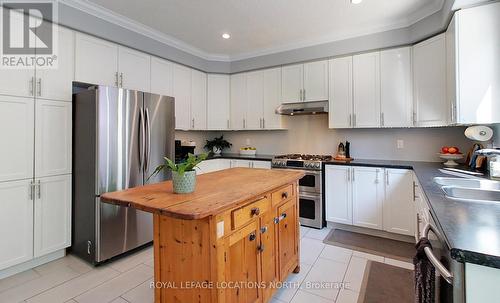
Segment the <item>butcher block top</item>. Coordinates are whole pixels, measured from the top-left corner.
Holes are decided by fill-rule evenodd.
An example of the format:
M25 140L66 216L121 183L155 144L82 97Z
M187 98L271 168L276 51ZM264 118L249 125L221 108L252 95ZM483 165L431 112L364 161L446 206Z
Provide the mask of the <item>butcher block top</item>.
M292 170L278 170L242 168L233 168L197 176L195 193L187 194L174 194L172 188L172 181L169 181L137 187L121 191L101 194L101 201L108 203L127 206L153 213L184 219L199 219L215 215L244 203L253 198L275 189L283 185L296 181L304 176L304 172Z

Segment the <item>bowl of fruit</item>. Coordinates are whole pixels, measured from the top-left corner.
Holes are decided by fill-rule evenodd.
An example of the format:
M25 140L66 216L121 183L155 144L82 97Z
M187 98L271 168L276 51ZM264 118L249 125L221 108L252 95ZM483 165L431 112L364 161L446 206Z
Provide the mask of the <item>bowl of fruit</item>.
M256 153L257 149L254 147L241 147L239 152L241 156L242 155L246 155L249 156L256 155Z
M438 154L440 158L441 158L447 161L442 164L449 167L458 166L459 164L454 160L459 160L463 158L463 154L460 151L458 147L453 146L451 147L445 146L441 148L441 153Z

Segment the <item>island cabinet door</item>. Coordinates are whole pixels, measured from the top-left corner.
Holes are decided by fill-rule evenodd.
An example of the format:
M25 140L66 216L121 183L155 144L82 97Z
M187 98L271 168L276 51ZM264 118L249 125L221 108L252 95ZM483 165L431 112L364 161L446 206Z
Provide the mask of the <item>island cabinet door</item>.
M225 290L226 302L237 303L253 303L262 301L262 295L258 284L261 280L261 255L259 251L260 241L260 233L258 221L254 221L235 232L227 238L225 257L226 267L225 273L226 275L226 281L228 286Z
M263 301L268 302L272 296L274 289L274 285L276 285L279 280L279 271L277 259L277 253L276 232L277 230L274 222L275 216L275 212L267 212L260 220L260 225L261 241L259 249L261 253L262 269L262 280L265 284L265 288L263 290Z
M290 272L294 270L298 256L298 239L297 234L298 230L297 213L296 200L293 199L278 207L278 254L280 274L280 280L283 281Z

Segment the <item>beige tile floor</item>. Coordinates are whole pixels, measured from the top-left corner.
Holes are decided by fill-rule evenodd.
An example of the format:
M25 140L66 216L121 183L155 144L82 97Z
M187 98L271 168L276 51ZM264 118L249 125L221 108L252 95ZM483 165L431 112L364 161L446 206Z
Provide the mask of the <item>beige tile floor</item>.
M153 292L149 285L153 278L153 257L152 248L151 247L105 265L94 268L75 257L70 255L66 257L4 279L0 281L0 302L5 303L61 303L65 302L76 303L146 303L153 302ZM412 264L342 248L323 244L322 240L330 233L328 229L318 230L301 227L301 272L288 277L291 287L278 290L271 303L289 302L294 303L333 303L344 303L357 302L363 275L367 261L372 260L406 268L413 268Z

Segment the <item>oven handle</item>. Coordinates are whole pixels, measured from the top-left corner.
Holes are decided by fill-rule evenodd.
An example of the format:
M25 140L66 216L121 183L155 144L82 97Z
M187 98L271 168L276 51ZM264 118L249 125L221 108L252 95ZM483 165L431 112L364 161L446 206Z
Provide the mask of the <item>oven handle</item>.
M450 284L453 284L453 276L451 272L443 265L433 253L432 249L428 247L424 247L424 251L426 255L429 260L433 265L441 274L444 279ZM438 232L430 223L426 223L422 231L422 236L427 238L428 236L429 231L433 231L434 233L438 234Z
M321 198L321 194L317 193L319 194L311 194L300 192L299 193L299 198L306 198L319 199Z

